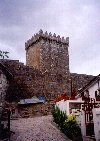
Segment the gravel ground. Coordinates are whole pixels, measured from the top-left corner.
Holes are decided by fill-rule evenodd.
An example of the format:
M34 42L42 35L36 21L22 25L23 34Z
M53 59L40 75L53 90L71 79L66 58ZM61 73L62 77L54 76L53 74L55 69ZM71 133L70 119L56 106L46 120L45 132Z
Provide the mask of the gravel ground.
M59 129L52 124L52 116L41 116L43 117L27 118L28 119L24 118L23 119L21 118L17 120L11 120L11 130L15 132L16 133L11 136L11 141L71 141L62 133L61 133Z

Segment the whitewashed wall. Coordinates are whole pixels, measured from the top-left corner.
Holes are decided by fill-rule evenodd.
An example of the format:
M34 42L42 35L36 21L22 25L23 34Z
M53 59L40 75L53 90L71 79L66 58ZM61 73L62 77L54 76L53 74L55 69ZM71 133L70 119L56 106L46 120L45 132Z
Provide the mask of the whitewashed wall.
M70 104L73 103L71 104L76 103L82 103L82 101L78 100L65 100L67 101L62 100L58 102L56 102L56 106L60 108L60 110L66 112L67 115L71 114L70 113ZM76 107L75 108L76 110Z
M56 106L59 107L60 110L66 112L66 107L67 107L66 105L66 101L62 100L58 102L56 102Z
M64 112L68 115L69 113L69 105L68 100L66 101L62 100L56 103L57 108L58 106L60 110Z
M95 91L99 90L98 89L98 82L96 82L94 83L86 89L87 91L88 89L89 93L90 98L95 98ZM99 85L100 85L100 79L99 81ZM84 93L86 92L85 90ZM99 86L99 87L100 87L100 86Z
M94 129L96 141L100 141L100 108L94 108L93 111L93 117L94 125Z

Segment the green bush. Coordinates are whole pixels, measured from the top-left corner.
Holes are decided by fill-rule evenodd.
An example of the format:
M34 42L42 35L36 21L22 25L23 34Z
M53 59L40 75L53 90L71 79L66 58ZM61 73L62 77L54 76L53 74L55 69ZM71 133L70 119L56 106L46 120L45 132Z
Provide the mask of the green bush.
M61 111L60 110L57 106L55 107L54 107L52 112L53 118L55 123L57 123L61 130L68 138L73 139L78 136L81 136L81 130L76 121L76 119L75 115L72 114L67 116L66 113L65 113Z
M62 127L62 123L63 125L64 123L67 118L67 116L65 112L60 111L60 109L56 106L55 108L54 106L52 113L54 120L54 122L58 124L59 127Z
M78 136L81 136L81 130L76 121L76 119L75 115L71 114L72 115L69 115L67 120L65 120L64 125L64 132L67 136L68 138L73 139Z
M59 124L60 114L60 109L56 106L55 108L54 106L52 113L54 120L55 123Z
M64 125L65 119L66 121L68 117L67 117L66 113L61 111L60 113L59 122L59 126L62 132L64 132Z

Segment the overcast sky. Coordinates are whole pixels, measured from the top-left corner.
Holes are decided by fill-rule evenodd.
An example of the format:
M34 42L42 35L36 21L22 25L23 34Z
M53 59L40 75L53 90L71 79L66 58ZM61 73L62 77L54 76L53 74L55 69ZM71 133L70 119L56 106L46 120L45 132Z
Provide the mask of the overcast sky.
M25 42L33 35L41 29L44 31L55 33L60 36L69 37L69 43L70 67L70 71L73 72L97 75L100 73L100 1L98 0L0 0L0 50L9 51L10 53L9 55L10 59L20 60L20 61L25 63L26 58L25 57Z

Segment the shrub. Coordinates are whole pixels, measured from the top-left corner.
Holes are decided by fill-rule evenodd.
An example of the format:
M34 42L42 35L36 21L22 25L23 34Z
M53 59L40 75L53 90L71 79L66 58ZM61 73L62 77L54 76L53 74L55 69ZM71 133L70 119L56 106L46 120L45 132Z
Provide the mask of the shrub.
M60 129L63 133L64 131L64 123L67 118L67 116L65 112L60 111L60 109L56 106L54 107L53 108L52 114L53 116L54 122L58 124L58 127L60 127Z
M67 116L65 112L60 111L60 109L56 106L55 108L54 106L52 113L54 120L55 123L57 123L61 130L68 138L73 139L78 136L79 137L80 136L81 138L81 130L76 121L76 119L75 115L71 114Z
M65 119L66 121L68 117L67 117L66 113L61 111L60 113L59 124L61 131L64 132L64 125Z
M57 107L53 107L52 116L53 114L54 122L58 124L59 124L60 114L60 109L56 106Z
M69 115L67 120L65 120L64 125L64 132L67 136L68 138L73 139L78 136L81 136L81 130L76 121L76 119L75 115L71 114L72 115Z

